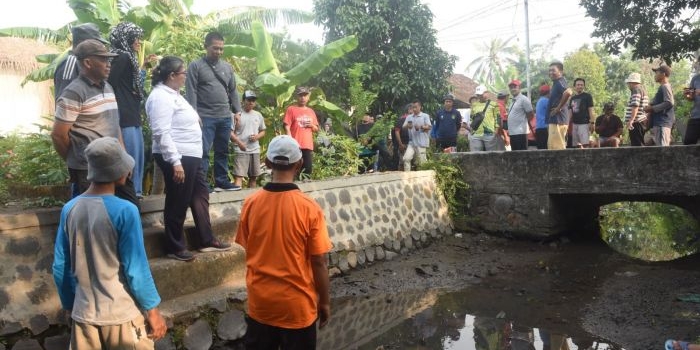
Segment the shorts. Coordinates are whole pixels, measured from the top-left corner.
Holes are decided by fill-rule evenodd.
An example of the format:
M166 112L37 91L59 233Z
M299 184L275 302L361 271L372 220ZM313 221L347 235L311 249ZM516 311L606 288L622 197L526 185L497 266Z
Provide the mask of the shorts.
M260 163L260 153L247 154L243 153L236 153L234 157L234 164L233 175L237 177L256 177L261 174Z

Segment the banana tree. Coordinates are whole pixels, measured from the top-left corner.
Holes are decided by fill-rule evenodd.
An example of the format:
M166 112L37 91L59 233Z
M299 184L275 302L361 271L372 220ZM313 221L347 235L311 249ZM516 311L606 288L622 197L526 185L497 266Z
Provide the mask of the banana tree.
M107 33L111 27L122 21L130 21L144 29L144 39L140 56L142 61L146 53L163 53L186 56L186 52L172 51L171 43L168 39L173 32L183 31L192 32L191 38L197 37L197 43L184 47L188 50L195 45L200 49L202 38L207 31L216 28L231 33L237 28L233 23L238 19L244 24L254 19L262 20L265 25L275 26L278 22L289 24L311 22L312 17L310 13L292 9L267 9L256 7L231 8L213 13L203 17L191 13L192 0L150 0L146 6L132 7L128 0L68 0L68 4L75 14L78 20L54 31L44 28L33 28L21 27L0 29L0 36L8 36L40 39L53 42L65 49L57 55L44 55L40 62L49 64L30 73L21 84L31 81L38 82L51 79L56 67L65 56L70 48L69 35L71 26L80 23L94 22L103 33ZM242 45L233 45L227 48L228 53L241 57L254 57L254 53Z
M303 84L330 65L332 61L343 56L357 47L358 43L357 37L353 35L339 39L324 46L310 55L302 62L287 72L280 72L272 52L272 38L260 21L252 21L251 26L251 32L256 52L256 66L258 75L254 83L255 87L267 95L274 98L274 106L267 106L265 111L267 116L272 119L268 122L274 129L276 133L267 133L271 137L283 131L282 119L286 108L293 102L292 95L297 85ZM326 101L321 89L313 89L309 106L327 113L334 119L338 120L347 118L346 112L334 104Z

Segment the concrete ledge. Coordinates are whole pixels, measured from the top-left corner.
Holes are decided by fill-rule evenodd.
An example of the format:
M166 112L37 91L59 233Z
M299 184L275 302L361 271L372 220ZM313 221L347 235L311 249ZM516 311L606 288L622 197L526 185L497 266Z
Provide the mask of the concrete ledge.
M244 281L245 271L245 251L239 246L234 246L232 251L211 253L197 253L194 261L184 262L166 258L153 259L149 261L154 279L161 299L166 300L193 293L233 281Z

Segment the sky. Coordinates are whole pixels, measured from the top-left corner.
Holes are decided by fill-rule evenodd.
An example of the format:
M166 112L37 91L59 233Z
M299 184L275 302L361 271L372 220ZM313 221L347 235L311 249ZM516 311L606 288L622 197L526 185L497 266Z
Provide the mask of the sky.
M458 56L458 60L453 73L467 73L467 66L470 62L485 53L479 47L489 42L494 38L509 39L524 50L526 42L524 0L502 0L480 1L471 0L459 2L454 0L422 0L434 13L433 26L436 30L439 46L450 54ZM551 53L552 58L560 60L583 45L599 41L590 37L594 28L592 19L585 16L585 10L578 5L578 0L528 0L528 9L530 28L530 46L544 44L552 38L558 36ZM14 3L12 7L6 5L0 15L0 28L19 26L46 27L55 30L76 18L65 0L21 0ZM193 13L206 14L223 8L242 6L259 6L261 1L233 0L194 0ZM321 44L323 40L322 29L311 24L289 26L288 30L293 39L311 40ZM293 8L309 11L313 9L313 0L296 0ZM288 0L265 0L265 7L285 7L290 5ZM144 5L146 0L131 0L132 5Z

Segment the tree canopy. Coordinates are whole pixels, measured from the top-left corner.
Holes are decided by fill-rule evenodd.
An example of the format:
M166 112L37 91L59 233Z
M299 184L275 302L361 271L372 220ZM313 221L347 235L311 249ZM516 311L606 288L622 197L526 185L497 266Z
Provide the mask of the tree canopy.
M455 58L438 47L435 31L432 26L433 15L429 8L418 0L379 0L375 1L355 0L314 0L314 10L317 23L325 28L325 40L329 42L348 35L356 35L360 43L357 49L335 62L317 78L317 85L322 86L329 98L341 99L340 102L348 104L348 69L355 63L364 63L364 80L365 88L378 94L378 103L372 111L379 112L394 110L415 98L425 102L439 102L448 88L447 78L452 74Z
M700 48L700 23L697 19L697 10L700 6L700 0L639 0L635 1L621 0L580 0L580 4L595 21L595 29L592 35L602 39L607 50L614 54L620 53L627 45L634 48L633 57L646 59L661 58L670 63L689 56Z

